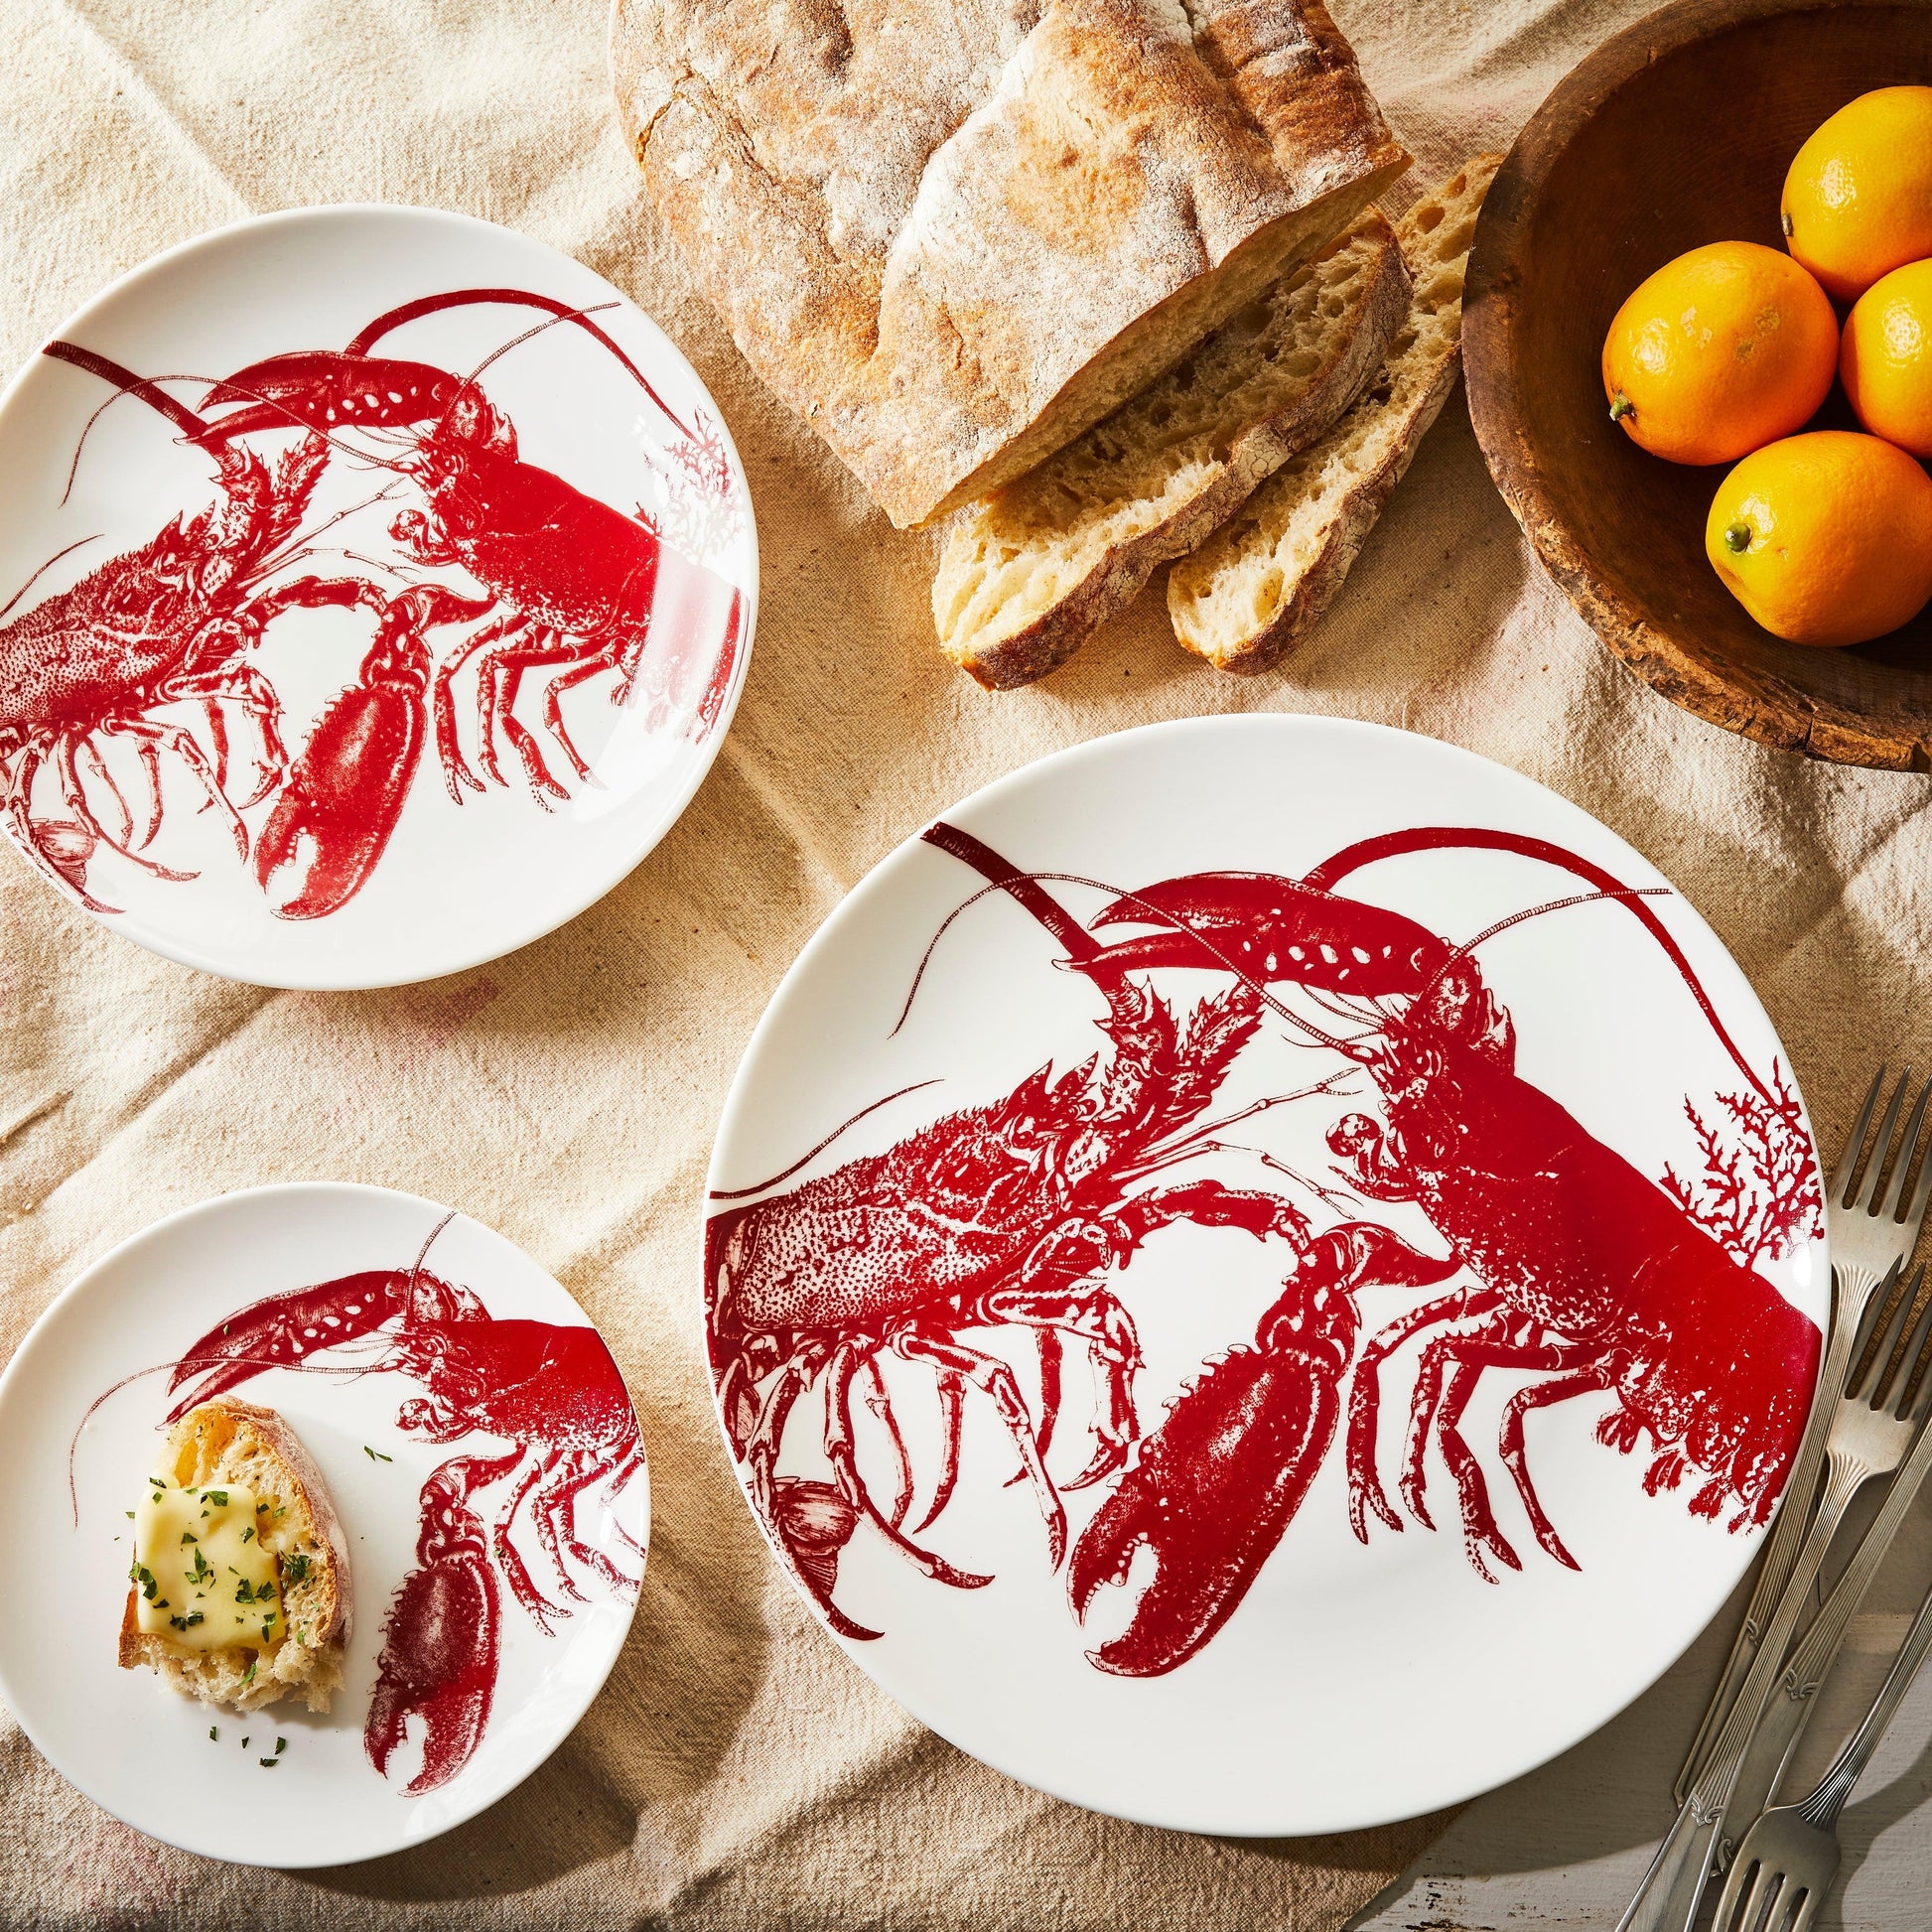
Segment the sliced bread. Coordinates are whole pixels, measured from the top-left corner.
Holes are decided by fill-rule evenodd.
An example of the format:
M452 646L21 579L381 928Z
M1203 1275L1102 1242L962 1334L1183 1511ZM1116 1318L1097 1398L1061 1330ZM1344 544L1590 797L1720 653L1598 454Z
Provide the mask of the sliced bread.
M1408 166L1322 0L901 0L868 6L799 0L617 0L609 52L621 122L660 217L754 369L828 442L900 528L944 515L1028 472L1134 393L1226 319L1328 242Z
M1234 316L1174 367L1039 468L964 510L951 524L933 587L933 613L941 646L986 688L1011 688L1038 678L1065 660L1088 634L1129 603L1160 564L1189 551L1294 452L1317 436L1343 411L1375 369L1409 310L1410 283L1394 233L1381 215L1371 209L1314 261Z
M141 1628L140 1599L156 1592L155 1571L144 1573L139 1553L119 1634L118 1660L122 1668L151 1667L172 1690L205 1703L245 1713L297 1694L313 1712L326 1712L340 1682L350 1625L350 1579L345 1538L319 1469L293 1431L274 1411L226 1397L196 1407L173 1427L151 1481L156 1499L166 1490L211 1492L226 1509L230 1491L252 1493L254 1524L248 1538L273 1560L273 1589L250 1599L270 1629L265 1639L258 1628L212 1647L197 1647L185 1637ZM206 1592L209 1619L219 1610L237 1622L229 1603L234 1593L223 1580ZM178 1607L207 1634L212 1625L192 1610L185 1589Z
M1377 517L1453 385L1458 362L1463 278L1482 199L1502 157L1487 154L1471 160L1403 215L1396 228L1414 285L1413 304L1382 368L1361 399L1321 438L1281 466L1226 523L1170 573L1168 591L1171 620L1180 643L1222 669L1246 674L1268 669L1307 632L1328 607Z

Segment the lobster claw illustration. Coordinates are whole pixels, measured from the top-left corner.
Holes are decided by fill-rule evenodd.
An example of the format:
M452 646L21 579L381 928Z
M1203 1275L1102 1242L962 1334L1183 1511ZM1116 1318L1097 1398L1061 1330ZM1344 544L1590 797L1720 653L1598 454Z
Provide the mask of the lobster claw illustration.
M424 1722L422 1766L404 1789L416 1795L447 1783L473 1755L487 1725L498 1662L499 1602L484 1527L468 1502L469 1493L508 1473L521 1459L521 1449L496 1458L457 1457L439 1467L424 1485L416 1568L405 1577L391 1604L364 1735L365 1750L378 1773L386 1774L390 1757L404 1740L411 1717Z
M1173 1671L1206 1645L1238 1606L1296 1515L1331 1444L1340 1415L1340 1389L1360 1328L1354 1293L1360 1286L1431 1286L1457 1272L1459 1261L1425 1256L1379 1225L1357 1222L1335 1227L1317 1238L1258 1326L1255 1346L1237 1347L1181 1393L1159 1428L1142 1444L1137 1460L1074 1546L1068 1590L1075 1614L1085 1619L1104 1584L1125 1585L1136 1550L1151 1549L1157 1566L1125 1632L1088 1654L1095 1666L1118 1675L1148 1677Z
M196 441L223 444L243 435L298 426L328 431L347 425L391 426L424 421L449 409L465 386L463 378L424 362L342 351L312 350L281 353L247 365L213 386L203 403L204 410L230 404L242 404L216 423L203 427Z
M404 1309L410 1289L411 1270L367 1270L305 1289L267 1297L241 1310L191 1343L175 1365L169 1387L177 1398L166 1419L171 1426L192 1409L233 1389L268 1369L296 1365L309 1353L367 1335Z
M1304 882L1269 874L1228 872L1191 875L1164 881L1112 900L1093 921L1095 928L1128 923L1166 927L1107 945L1087 965L1133 972L1187 967L1234 971L1264 982L1291 978L1323 991L1374 996L1415 993L1450 959L1449 944L1415 920L1393 910L1339 897Z
M335 912L358 892L375 868L397 823L424 748L432 658L423 634L431 626L482 614L491 601L466 599L440 586L418 586L389 601L356 682L339 693L320 718L256 845L256 876L278 917L312 919Z

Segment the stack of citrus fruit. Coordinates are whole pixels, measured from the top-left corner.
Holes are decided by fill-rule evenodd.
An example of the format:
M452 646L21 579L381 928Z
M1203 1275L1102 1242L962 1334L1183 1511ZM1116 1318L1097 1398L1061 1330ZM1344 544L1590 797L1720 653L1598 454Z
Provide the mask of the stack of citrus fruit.
M1707 521L1706 551L1725 584L1764 628L1796 643L1848 646L1894 630L1932 600L1932 482L1919 460L1932 456L1932 86L1895 86L1861 95L1820 126L1791 162L1780 216L1788 254L1747 241L1724 241L1695 249L1658 269L1621 306L1603 346L1602 375L1611 416L1640 447L1677 464L1734 464L1718 490ZM1801 431L1825 402L1837 376L1863 431ZM1842 329L1833 302L1850 307Z

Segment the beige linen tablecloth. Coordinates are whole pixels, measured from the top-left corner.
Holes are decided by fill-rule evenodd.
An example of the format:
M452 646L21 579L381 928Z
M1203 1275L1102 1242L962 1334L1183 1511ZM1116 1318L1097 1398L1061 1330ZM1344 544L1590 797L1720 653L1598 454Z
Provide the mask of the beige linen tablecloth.
M717 396L741 447L759 507L764 599L750 681L731 738L685 818L625 884L558 934L480 971L401 992L320 997L235 986L154 959L68 906L9 850L0 859L0 1347L10 1351L55 1291L107 1246L182 1204L274 1178L354 1177L441 1198L498 1228L553 1270L603 1326L634 1391L651 1453L656 1523L634 1632L603 1697L553 1761L482 1819L411 1855L306 1877L223 1869L153 1844L77 1797L0 1718L0 1925L244 1925L1059 1927L1335 1927L1424 1847L1439 1820L1320 1842L1244 1843L1170 1836L1088 1815L1016 1785L951 1750L877 1692L809 1618L765 1555L721 1452L702 1370L692 1243L713 1122L753 1022L804 939L876 860L960 795L1041 754L1124 726L1222 709L1311 710L1379 720L1458 742L1528 772L1598 814L1671 874L1734 949L1780 1027L1823 1131L1841 1132L1878 1037L1919 1047L1930 823L1923 778L1811 765L1718 733L1637 687L1540 577L1488 481L1459 397L1452 399L1320 631L1277 676L1224 680L1175 648L1154 595L1042 686L989 697L938 658L927 620L928 541L893 533L817 444L751 379L655 226L608 109L600 0L5 0L0 180L5 363L17 364L97 287L159 248L251 213L315 202L388 200L462 209L521 228L578 256L634 296L679 341ZM1335 9L1425 177L1475 146L1503 145L1563 71L1638 5L1354 0Z

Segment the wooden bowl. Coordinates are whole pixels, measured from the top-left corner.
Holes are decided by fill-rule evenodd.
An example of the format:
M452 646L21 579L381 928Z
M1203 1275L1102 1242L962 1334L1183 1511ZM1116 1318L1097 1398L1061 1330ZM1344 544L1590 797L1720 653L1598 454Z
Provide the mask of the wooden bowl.
M1489 192L1472 249L1462 339L1473 425L1497 484L1545 567L1606 643L1640 677L1678 704L1723 727L1833 762L1932 770L1932 611L1876 642L1847 650L1794 647L1761 630L1723 587L1703 552L1705 517L1726 468L1678 467L1647 455L1609 422L1599 374L1600 347L1616 308L1641 279L1685 249L1727 237L1780 246L1780 191L1791 157L1821 121L1852 98L1878 85L1932 82L1932 4L1829 4L1829 0L1679 0L1609 41L1562 81L1524 130ZM1817 422L1856 426L1836 394Z

